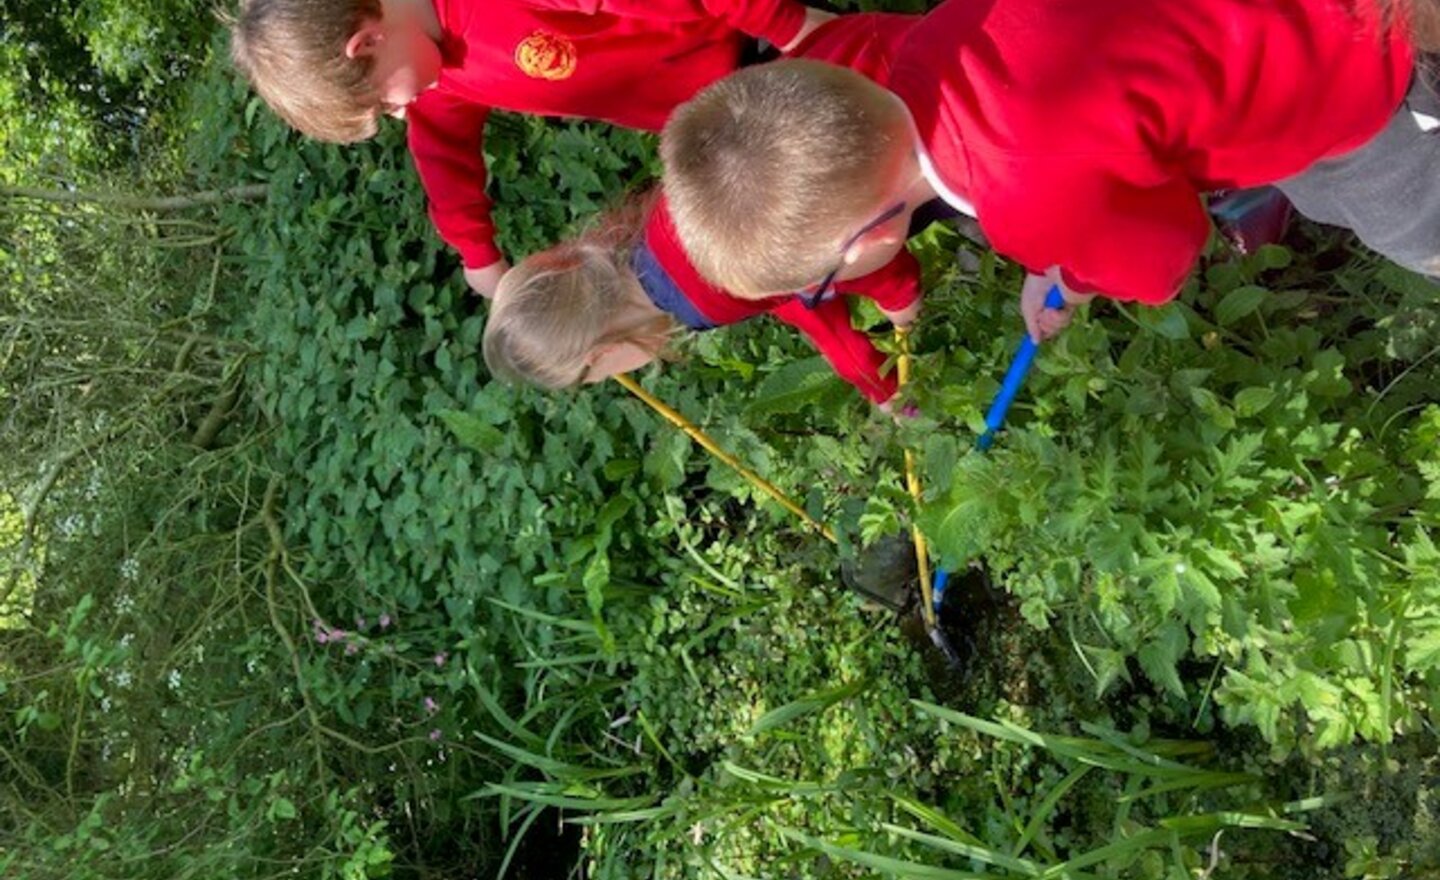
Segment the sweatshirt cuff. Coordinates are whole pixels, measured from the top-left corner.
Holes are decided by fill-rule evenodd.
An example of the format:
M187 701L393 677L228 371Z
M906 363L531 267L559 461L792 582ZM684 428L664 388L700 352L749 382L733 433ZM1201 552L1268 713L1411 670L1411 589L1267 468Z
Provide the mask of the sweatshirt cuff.
M482 241L480 242L470 242L455 246L460 254L465 269L479 269L487 267L503 259L503 254L492 241Z
M876 404L883 404L895 397L899 390L898 382L893 371L889 375L876 377L875 381L871 382L860 388L862 394Z
M806 20L806 7L795 0L782 0L777 5L770 19L763 29L756 35L772 44L776 49L780 49L792 42L800 32Z

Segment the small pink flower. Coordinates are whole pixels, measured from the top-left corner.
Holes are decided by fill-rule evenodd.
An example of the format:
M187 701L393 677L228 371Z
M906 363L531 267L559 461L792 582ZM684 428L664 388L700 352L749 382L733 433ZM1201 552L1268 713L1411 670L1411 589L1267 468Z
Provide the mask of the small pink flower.
M428 713L433 715L438 711L439 707L438 703L431 697L428 696L424 698L424 706L427 712Z
M448 659L448 653L443 651L435 654L433 658L433 661L437 668L443 667L446 663Z
M329 633L323 630L317 629L314 634L315 641L320 644L325 644L329 641L330 637Z
M347 656L356 654L360 649L360 644L353 642L346 644L345 653Z
M391 624L392 620L389 614L382 614L380 617L378 622L381 629L387 629Z
M366 619L362 617L357 616L355 619L357 630L364 630L367 625Z
M349 634L345 630L338 628L332 628L329 632L329 637L331 641L340 641L346 639Z
M429 734L429 739L436 742L440 741L442 737L442 732L438 729L432 729Z

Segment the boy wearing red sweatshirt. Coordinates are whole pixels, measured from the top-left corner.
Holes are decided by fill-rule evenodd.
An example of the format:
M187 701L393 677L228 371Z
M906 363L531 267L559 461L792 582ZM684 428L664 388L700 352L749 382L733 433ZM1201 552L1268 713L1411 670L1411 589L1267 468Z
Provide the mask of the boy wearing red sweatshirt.
M672 108L736 68L747 37L764 39L782 49L792 47L830 15L804 7L795 0L257 0L243 0L232 28L232 57L263 98L290 125L323 141L352 142L373 136L380 113L406 116L410 148L429 200L430 215L442 237L460 252L471 285L488 296L507 267L494 241L481 145L485 121L491 109L603 120L633 128L658 132Z
M937 195L978 219L994 248L1029 269L1021 306L1032 334L1040 339L1061 327L1068 314L1041 310L1045 291L1058 284L1072 304L1099 295L1154 304L1173 298L1210 234L1200 193L1283 181L1328 158L1346 156L1374 139L1398 111L1411 79L1414 57L1404 27L1391 25L1369 0L949 0L911 30L886 90L845 71L803 61L786 61L741 72L709 88L675 113L664 134L665 187L681 238L702 273L734 292L755 296L865 273L894 254L893 235L916 206ZM830 135L831 149L796 151L795 139Z
M895 324L909 324L919 311L921 295L919 265L903 248L889 263L863 277L837 282L832 290L755 299L739 299L707 282L692 266L678 238L663 197L607 216L596 231L523 259L501 282L485 329L484 356L493 374L557 390L636 369L659 356L676 330L703 331L769 314L803 332L839 374L875 404L887 404L897 391L894 376L881 374L886 358L851 323L848 304L835 294L851 294L871 298ZM918 16L857 13L826 23L794 51L796 55L843 65L882 84L888 79L896 52Z

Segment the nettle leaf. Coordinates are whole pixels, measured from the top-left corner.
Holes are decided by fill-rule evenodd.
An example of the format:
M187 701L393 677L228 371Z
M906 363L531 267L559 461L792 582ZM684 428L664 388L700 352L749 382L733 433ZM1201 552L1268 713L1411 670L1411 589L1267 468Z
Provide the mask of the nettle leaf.
M755 397L747 407L747 414L755 416L796 413L808 405L820 403L844 388L844 383L835 374L824 359L817 356L789 363L767 376L758 389Z
M487 455L497 452L505 440L505 434L492 425L471 414L454 410L445 410L438 413L441 419L461 443L470 448Z
M1171 304L1158 308L1139 307L1136 311L1136 321L1144 328L1164 338L1177 341L1189 339L1190 335L1189 325L1179 305Z
M1128 682L1132 679L1126 665L1125 655L1120 651L1088 645L1080 645L1081 651L1087 660L1095 681L1095 696L1100 699L1119 679Z
M1196 627L1198 632L1210 619L1218 617L1222 604L1222 596L1216 585L1206 574L1195 567L1182 564L1176 566L1177 579L1182 589L1181 609Z
M1150 680L1175 696L1184 698L1186 692L1177 670L1177 663L1185 655L1188 645L1188 634L1184 625L1177 622L1171 622L1163 626L1141 646L1137 658L1143 671Z
M1289 248L1279 244L1263 244L1250 258L1256 267L1262 270L1269 270L1287 268L1293 261L1293 255Z
M605 589L610 585L611 571L609 553L602 549L593 555L583 574L582 581L585 591L588 605L592 613L598 618L602 613L605 602Z
M1180 586L1173 566L1166 565L1166 570L1150 581L1147 592L1154 603L1156 611L1161 615L1167 615L1177 606L1180 595Z
M1404 668L1413 673L1424 673L1440 667L1440 616L1426 618L1419 622L1412 634L1405 639Z
M686 465L690 451L690 438L677 430L668 433L657 436L652 445L650 453L644 458L644 470L646 475L654 479L660 488L671 489L684 482Z
M1214 392L1202 387L1195 387L1190 389L1190 397L1198 409L1214 424L1222 428L1230 429L1235 427L1234 415L1229 408L1225 406Z
M1257 311L1270 294L1265 288L1253 285L1247 285L1236 288L1225 295L1214 309L1217 322L1223 326L1228 326Z
M1240 581L1246 577L1245 569L1232 555L1212 544L1206 543L1198 548L1206 563L1206 567L1208 571L1223 580L1230 581Z
M927 476L928 488L939 495L948 492L953 478L953 474L960 452L958 440L953 434L946 432L931 433L926 439L924 446L924 471Z
M1277 393L1274 388L1260 386L1244 389L1237 393L1234 401L1236 410L1240 416L1245 417L1256 415L1266 409L1275 398Z
M1343 375L1345 356L1335 349L1325 349L1316 354L1313 363L1315 375L1310 381L1308 387L1311 392L1323 397L1344 397L1352 392L1351 382Z

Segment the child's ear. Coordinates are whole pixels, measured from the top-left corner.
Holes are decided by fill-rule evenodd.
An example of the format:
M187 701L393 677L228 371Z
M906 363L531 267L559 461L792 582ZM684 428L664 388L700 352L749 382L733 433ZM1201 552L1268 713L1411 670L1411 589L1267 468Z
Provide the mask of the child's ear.
M355 33L347 40L344 50L346 57L352 60L373 55L385 39L385 33L381 20L374 18L366 18Z
M897 243L903 246L905 227L893 227L888 223L882 227L869 231L847 248L842 255L842 262L848 266L856 263L874 250L893 248Z

